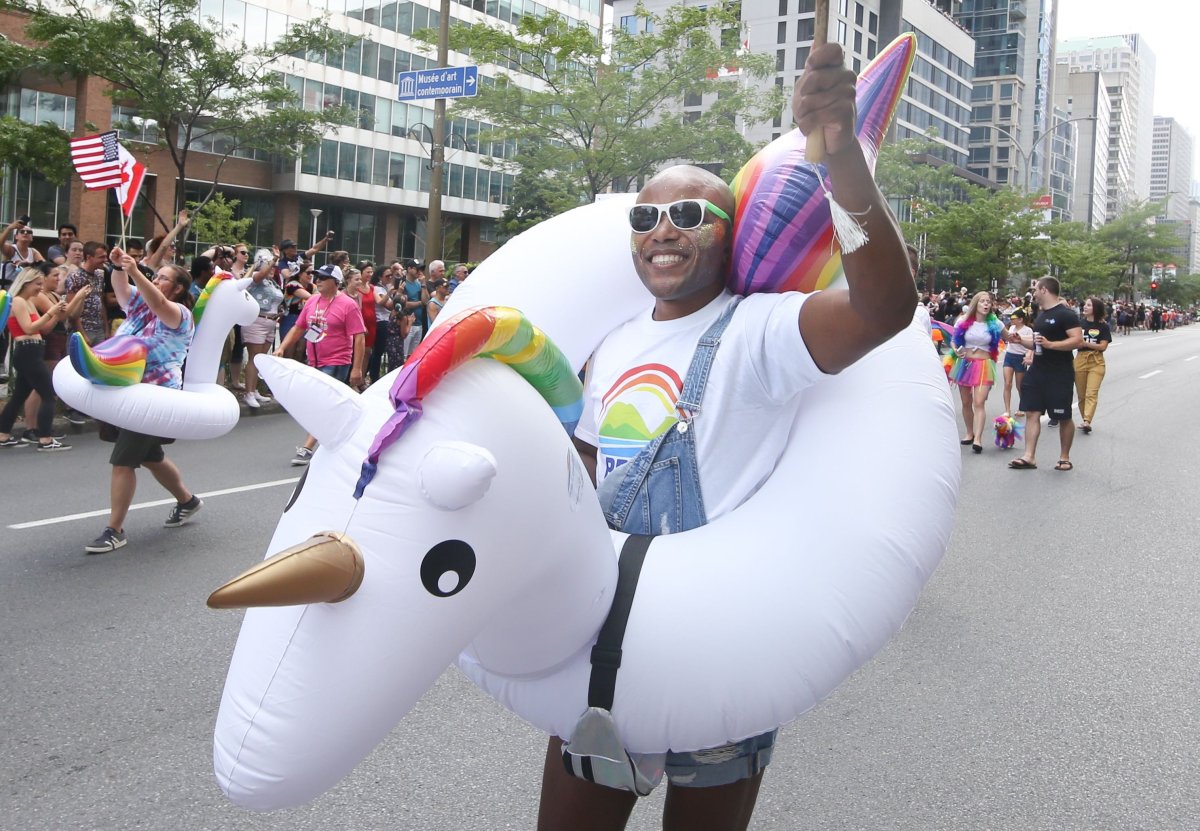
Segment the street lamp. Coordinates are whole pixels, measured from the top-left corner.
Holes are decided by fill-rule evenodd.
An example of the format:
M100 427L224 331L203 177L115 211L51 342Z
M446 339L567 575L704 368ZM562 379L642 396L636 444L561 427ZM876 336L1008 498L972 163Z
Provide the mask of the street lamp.
M316 208L311 208L310 213L312 217L312 231L310 247L315 247L317 240L317 220L322 213L322 209Z
M1081 121L1093 121L1097 120L1096 116L1079 116L1056 122L1032 144L1029 155L1021 149L1019 140L1004 128L993 125L990 127L1010 139L1022 163L1023 169L1022 186L1022 193L1028 195L1030 188L1030 183L1032 171L1030 158L1034 149L1048 139L1053 137L1057 128L1069 123Z

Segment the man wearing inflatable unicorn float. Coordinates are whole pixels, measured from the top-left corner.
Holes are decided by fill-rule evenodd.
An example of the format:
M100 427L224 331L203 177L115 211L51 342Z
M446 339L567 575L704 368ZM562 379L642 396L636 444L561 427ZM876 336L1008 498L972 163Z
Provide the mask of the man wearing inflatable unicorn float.
M153 280L146 277L129 254L115 247L112 252L112 283L118 302L127 315L117 334L142 336L154 345L147 352L142 382L178 389L182 389L182 365L195 328L191 307L191 277L187 270L173 263L160 266ZM175 497L176 503L164 524L168 527L177 527L186 523L203 505L202 500L186 487L179 469L163 454L162 439L121 428L109 460L112 466L110 517L101 535L85 546L85 553L92 554L111 552L128 544L123 525L136 489L136 469L144 464L159 483Z
M805 136L823 133L834 199L859 220L870 242L843 257L849 290L735 296L724 287L731 264L734 197L726 183L699 167L672 167L647 182L629 213L631 251L637 273L653 299L645 311L611 333L592 356L586 380L585 409L575 434L576 444L593 474L610 527L637 535L672 534L703 525L738 506L762 485L780 457L799 406L802 390L843 369L911 323L916 294L905 245L855 137L855 74L844 68L841 47L831 44L814 49L792 100L793 117ZM663 828L747 828L777 730L708 750L633 760L650 785L661 774L668 780ZM595 771L605 766L551 736L545 759L539 829L622 829L638 796ZM652 379L656 394L649 396L639 379Z

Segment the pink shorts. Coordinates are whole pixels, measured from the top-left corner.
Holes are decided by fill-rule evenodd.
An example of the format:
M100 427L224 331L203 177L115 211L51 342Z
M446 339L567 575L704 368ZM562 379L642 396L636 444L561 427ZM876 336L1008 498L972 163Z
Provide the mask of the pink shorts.
M242 326L242 335L243 343L249 345L273 345L276 331L278 327L278 321L259 316L253 323Z

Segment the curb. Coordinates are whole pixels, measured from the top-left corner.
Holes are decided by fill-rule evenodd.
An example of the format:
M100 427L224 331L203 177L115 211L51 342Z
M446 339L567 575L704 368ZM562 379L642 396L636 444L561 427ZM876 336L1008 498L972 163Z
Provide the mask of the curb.
M68 422L62 414L56 413L53 422L54 435L80 435L98 432L98 423L90 417L81 425ZM239 396L239 406L240 412L239 421L243 418L253 418L266 415L276 415L286 413L285 409L273 399L256 409L249 408ZM20 428L14 425L14 434L28 428L24 426L23 415L16 421ZM0 396L0 402L7 401L6 397Z

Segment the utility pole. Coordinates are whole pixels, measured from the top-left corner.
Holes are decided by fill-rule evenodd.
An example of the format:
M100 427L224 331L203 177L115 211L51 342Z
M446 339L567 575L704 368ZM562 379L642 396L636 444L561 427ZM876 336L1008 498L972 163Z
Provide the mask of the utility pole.
M434 119L431 143L431 162L429 200L427 216L425 261L442 258L442 214L441 209L444 161L446 98L437 98L434 102ZM439 67L446 67L448 63L448 49L450 10L450 0L440 0L437 63Z

